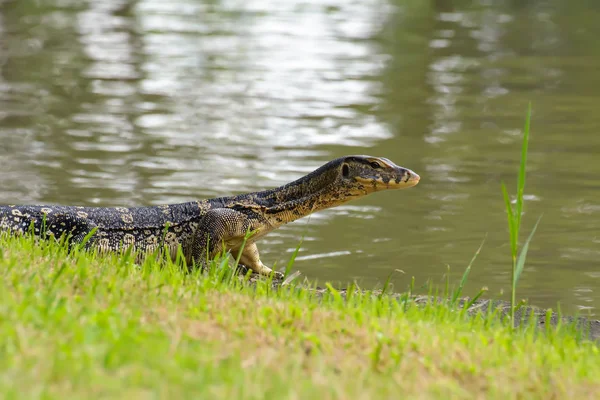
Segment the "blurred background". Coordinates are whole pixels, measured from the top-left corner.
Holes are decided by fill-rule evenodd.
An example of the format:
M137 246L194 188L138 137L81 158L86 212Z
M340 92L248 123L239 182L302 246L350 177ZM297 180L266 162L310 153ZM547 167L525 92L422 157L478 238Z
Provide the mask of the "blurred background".
M392 271L394 290L405 290L414 275L417 286L427 283L443 284L448 269L455 284L486 234L487 240L471 274L465 294L472 295L485 285L489 296L508 298L510 277L510 253L500 181L505 181L514 194L523 126L529 101L533 108L523 238L543 213L517 293L535 305L597 315L600 299L600 1L539 0L276 0L93 0L0 0L0 203L53 203L96 206L156 205L253 191L282 185L309 172L335 157L350 154L384 156L421 174L421 184L405 191L379 193L295 222L267 236L260 247L264 263L284 267L301 238L305 236L295 267L309 278L344 285L354 280L364 288L380 287Z

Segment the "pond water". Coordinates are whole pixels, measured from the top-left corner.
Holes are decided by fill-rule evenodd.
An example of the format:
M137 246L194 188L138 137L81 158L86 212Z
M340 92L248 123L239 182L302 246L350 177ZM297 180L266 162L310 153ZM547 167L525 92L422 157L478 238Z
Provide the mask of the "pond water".
M466 293L472 295L485 285L489 295L507 299L510 282L510 253L500 181L514 194L524 120L529 101L533 108L523 238L543 214L517 294L537 305L599 315L600 296L600 2L539 1L452 1L314 0L284 1L109 0L82 2L78 0L0 1L0 203L51 203L108 206L152 205L247 192L282 185L307 173L335 157L350 154L381 155L420 174L422 183L410 190L379 193L290 224L264 238L260 247L265 264L283 266L304 234L295 268L308 277L343 285L354 280L364 288L381 286L391 272L395 290L404 290L414 275L418 287L428 281L442 285L449 266L455 283L485 236L486 241L472 271Z

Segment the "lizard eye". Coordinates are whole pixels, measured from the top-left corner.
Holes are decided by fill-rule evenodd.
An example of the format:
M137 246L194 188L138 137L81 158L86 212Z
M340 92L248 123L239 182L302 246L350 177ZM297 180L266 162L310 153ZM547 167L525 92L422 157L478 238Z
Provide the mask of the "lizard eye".
M370 162L371 167L375 169L380 169L382 168L380 164L378 162L372 161L374 162Z
M349 168L347 164L344 164L342 168L342 175L347 178L349 175Z

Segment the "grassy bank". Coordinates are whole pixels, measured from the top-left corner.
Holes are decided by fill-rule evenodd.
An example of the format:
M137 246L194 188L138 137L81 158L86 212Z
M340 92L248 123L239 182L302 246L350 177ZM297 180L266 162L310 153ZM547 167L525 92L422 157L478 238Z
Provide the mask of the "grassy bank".
M0 397L9 398L171 397L210 398L393 398L447 398L452 395L458 398L517 398L590 397L600 392L600 370L598 347L590 342L581 342L570 332L551 330L535 339L533 329L513 329L492 316L470 317L443 304L419 307L383 296L352 295L346 303L334 292L319 299L310 290L275 289L267 283L244 284L218 267L209 274L183 274L176 266L148 263L138 268L125 258L98 257L88 254L69 254L50 242L35 246L30 239L1 238L0 243Z

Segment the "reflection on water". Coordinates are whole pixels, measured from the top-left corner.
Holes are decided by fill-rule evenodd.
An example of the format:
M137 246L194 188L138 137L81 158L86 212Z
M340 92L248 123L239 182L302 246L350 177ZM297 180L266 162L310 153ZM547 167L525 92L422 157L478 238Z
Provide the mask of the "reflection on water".
M246 192L284 184L343 154L382 155L421 174L421 184L407 191L377 194L294 223L266 237L260 250L267 263L285 264L300 239L304 237L296 266L307 276L343 284L354 279L367 288L382 283L393 270L395 287L403 290L414 275L418 283L442 281L448 265L457 278L486 234L487 241L471 275L470 291L488 285L493 296L508 288L508 248L500 180L514 186L524 114L529 100L534 106L524 235L540 213L544 215L530 251L530 262L523 275L520 293L539 305L596 311L600 304L600 252L598 178L600 173L597 98L600 87L599 7L559 1L499 2L437 0L433 2L264 1L106 0L86 3L70 0L0 2L0 202L100 205L147 205Z

